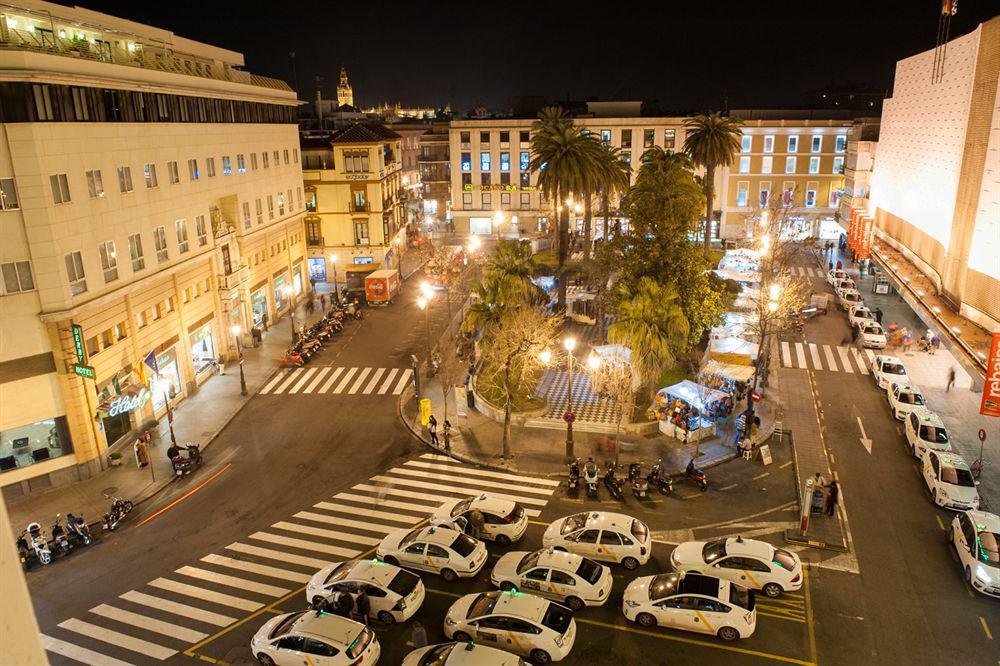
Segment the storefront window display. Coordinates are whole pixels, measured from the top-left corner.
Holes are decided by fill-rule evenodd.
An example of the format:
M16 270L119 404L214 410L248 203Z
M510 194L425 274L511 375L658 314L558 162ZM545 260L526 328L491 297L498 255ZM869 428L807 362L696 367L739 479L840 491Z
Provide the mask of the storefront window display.
M293 286L295 295L299 295L302 293L303 287L301 272L298 270L296 270L293 276Z
M308 259L308 267L310 278L315 280L318 282L327 282L327 273L326 260L321 257L312 257Z
M174 350L172 349L157 358L158 373L150 373L150 388L152 395L154 410L158 411L166 407L168 399L173 400L182 388L181 377Z
M217 357L212 332L212 327L210 322L190 334L192 363L195 369L196 374L200 374L211 369Z
M288 285L287 274L274 279L274 294L275 308L276 312L284 309L287 305L287 298L285 293L285 289Z
M267 304L265 290L262 288L251 294L251 305L253 317L253 324L258 327L262 327L265 314L267 313Z
M6 471L28 466L35 463L72 453L72 448L65 417L61 416L5 430L0 433L0 471Z

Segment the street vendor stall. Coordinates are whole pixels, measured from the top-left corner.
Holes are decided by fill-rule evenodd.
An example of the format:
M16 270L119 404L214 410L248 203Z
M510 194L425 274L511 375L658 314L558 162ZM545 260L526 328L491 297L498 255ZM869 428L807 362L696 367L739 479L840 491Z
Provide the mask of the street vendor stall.
M743 288L741 292L736 298L733 305L734 310L738 311L755 312L761 303L761 295L759 289Z
M588 325L594 325L597 321L597 312L596 291L590 291L574 285L567 286L566 303L566 311L572 320L576 322Z
M744 290L749 289L759 290L761 277L759 271L728 269L717 269L713 272L722 279L729 280L739 283Z
M686 442L704 439L715 434L715 423L706 415L729 396L725 393L705 387L689 380L685 380L676 384L658 391L654 403L654 411L659 424L660 432Z
M724 363L714 360L708 360L699 371L699 384L724 393L728 397L709 411L709 415L715 418L724 418L731 414L735 405L741 401L744 396L748 386L752 385L755 370L753 366Z
M611 387L606 387L605 382L613 380L615 371L620 370L628 372L631 376L631 387L633 392L638 390L642 384L642 378L631 362L632 356L631 349L623 345L609 344L592 347L592 354L600 362L591 373L591 390L601 396L612 392Z
M728 312L723 315L723 324L711 328L711 338L715 339L733 337L749 339L753 337L756 328L754 324L755 317L753 314L745 312Z
M720 261L718 267L720 269L749 270L759 270L760 262L758 251L748 248L740 248L736 249L728 250Z
M734 365L753 366L757 359L759 348L757 344L738 337L730 337L710 340L708 354L709 358L719 362Z

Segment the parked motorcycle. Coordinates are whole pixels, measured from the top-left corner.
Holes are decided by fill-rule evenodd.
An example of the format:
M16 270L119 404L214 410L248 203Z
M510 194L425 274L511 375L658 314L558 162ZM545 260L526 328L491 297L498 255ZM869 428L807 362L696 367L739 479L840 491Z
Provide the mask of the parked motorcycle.
M106 498L112 500L112 504L109 511L103 516L102 523L102 529L110 531L114 531L120 523L131 511L135 507L132 502L119 497L115 497L105 494Z
M607 464L607 470L604 478L604 482L610 493L615 500L621 501L623 498L621 487L621 481L616 478L616 470L617 466L615 462L612 461Z
M29 545L38 561L43 565L47 565L51 563L53 556L46 539L42 531L40 524L36 522L28 523L26 530L29 536Z
M54 553L63 556L67 555L72 548L67 534L65 529L61 523L61 514L57 514L55 521L51 528L51 548Z
M661 493L665 495L671 494L673 490L673 484L671 476L662 474L662 460L658 460L652 467L650 474L647 477L647 482L652 486L658 488Z
M21 565L23 570L26 571L30 569L29 558L34 555L26 537L27 531L23 530L17 538L16 541L16 545Z
M179 476L183 476L192 472L200 466L202 461L202 457L198 446L190 443L186 448L187 452L186 456L177 455L172 461L175 473Z
M567 465L569 472L567 484L568 490L577 491L579 487L580 475L579 459L577 458Z
M638 499L644 499L648 498L648 481L641 476L641 463L635 462L629 463L628 476L633 494Z
M588 458L588 460L585 464L584 469L584 478L588 497L597 498L599 493L598 476L598 467L592 458Z
M67 513L67 529L70 536L79 543L83 545L90 545L92 542L92 536L89 527L82 516L75 516L71 513Z
M694 466L694 459L692 458L689 462L686 471L686 476L694 482L698 486L701 491L706 491L708 487L707 477L704 471Z

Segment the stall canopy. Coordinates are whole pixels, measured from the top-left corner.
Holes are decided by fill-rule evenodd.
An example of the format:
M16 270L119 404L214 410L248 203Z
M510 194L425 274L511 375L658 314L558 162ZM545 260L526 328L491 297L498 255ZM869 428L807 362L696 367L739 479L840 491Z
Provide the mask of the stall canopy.
M759 254L757 251L747 248L728 250L719 263L718 269L751 270L759 270Z
M721 278L734 281L740 283L743 287L754 286L759 286L761 278L760 273L755 271L730 269L717 269L713 272Z
M723 363L737 365L752 365L758 353L758 345L741 338L732 337L711 340L709 346L709 358Z
M751 314L744 312L728 312L723 315L723 324L712 328L711 335L712 339L732 337L749 338L754 335L754 321L755 317Z
M661 398L681 400L699 409L704 411L706 403L720 401L728 397L726 393L705 387L689 380L684 380L676 384L658 391L657 396Z
M718 377L733 381L737 381L748 382L752 377L754 373L753 367L746 365L739 365L719 362L715 360L709 360L701 370L700 374L710 377Z

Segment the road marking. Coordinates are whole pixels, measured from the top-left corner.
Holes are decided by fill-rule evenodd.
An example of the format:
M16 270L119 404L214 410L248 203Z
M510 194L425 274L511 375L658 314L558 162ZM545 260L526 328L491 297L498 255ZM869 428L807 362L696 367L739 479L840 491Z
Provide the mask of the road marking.
M272 528L293 532L294 533L320 537L340 541L351 544L358 543L364 545L373 546L378 544L382 540L374 538L360 535L304 525L284 521L280 521L272 525Z
M410 476L417 476L421 478L427 478L464 484L476 484L477 486L490 487L518 492L545 495L550 495L554 494L554 488L540 488L517 484L459 477L440 473L425 472L404 467L396 467L388 470L389 473L401 476L405 479ZM474 490L469 490L470 494L476 494L482 491L478 488Z
M757 480L767 476L769 475L769 472L765 472L763 473L753 477L753 480Z
M334 394L338 394L342 393L354 375L358 370L358 368L350 368L343 376L342 380L333 391Z
M837 366L832 349L829 345L823 345L823 348L829 369L835 371L837 370Z
M871 367L874 364L875 358L874 352L870 349L864 349L864 353L868 360Z
M250 538L272 543L310 551L326 553L346 558L353 558L357 555L359 551L329 545L315 542L261 532L255 532Z
M193 643L205 638L208 634L189 629L188 628L104 604L91 608L90 612L122 623L132 625L150 631Z
M863 423L861 417L858 415L857 420L861 434L860 441L868 453L870 456L872 452L872 440L868 438L864 429Z
M838 346L836 348L845 372L853 374L854 372L852 365L849 360L848 347Z
M301 378L289 391L290 394L297 393L307 382L312 375L316 372L317 368L308 368L303 374Z
M265 394L269 392L276 384L284 378L288 376L288 372L278 372L260 391L260 393Z
M437 500L443 500L447 501L448 498L438 498L435 496L428 496L428 500L434 503L425 505L385 499L381 497L370 497L344 492L333 495L333 499L352 501L368 504L379 507L394 508L412 511L422 513L429 515L435 511L443 502ZM414 493L418 495L423 495L420 493ZM352 512L355 507L351 507Z
M279 385L274 391L274 394L280 394L299 377L300 377L303 372L303 368L296 368L288 375L286 380Z
M46 651L63 656L75 661L92 666L132 666L129 662L122 661L76 645L44 634L40 634L42 645Z
M400 395L405 388L409 381L412 374L412 369L404 369L402 374L393 391L393 395Z
M806 368L806 359L803 347L801 343L797 342L795 344L796 355L798 363L798 368Z
M429 463L416 460L412 460L405 463L406 466L420 467L433 470L454 472L474 476L479 476L520 482L523 483L532 483L552 487L558 487L563 482L546 479L542 479L530 477L459 466Z
M253 573L269 577L301 583L305 583L312 579L310 575L270 566L263 565L214 554L203 556L201 561L216 565Z
M805 601L806 619L811 658L814 663L817 661L817 654L814 623L811 602L810 576L807 568L802 568L803 580L803 589Z
M791 352L789 343L787 341L783 341L780 343L781 347L782 365L785 367L792 367L793 365L791 361Z
M859 371L864 375L870 375L868 365L865 360L857 349L852 349L852 354L856 360Z
M810 353L814 366L813 364L814 369L819 370L823 370L823 368L817 346L813 343L808 343ZM831 369L835 369L835 367Z
M177 650L164 647L160 645L82 621L75 618L71 618L57 625L61 628L107 643L160 660L165 660L176 654Z
M389 485L383 486L374 486L366 484L355 485L352 490L372 492L382 495L393 495L415 499L426 499L434 501L438 504L459 499L458 497L450 497L446 495L436 495L408 490L394 486L399 481L386 477L373 477L373 481L379 481ZM490 496L505 499L509 499L520 503L543 507L548 503L544 500L537 500L533 498L522 498L491 491ZM418 482L411 482L409 485L432 490L438 490L450 493L461 493L466 489L458 489L448 486ZM466 498L473 493L465 493Z
M463 487L405 479L398 479L390 477L380 476L374 476L371 480L387 484L397 484L404 480L407 486L460 494L467 496L474 493L473 489ZM529 504L544 507L549 500L523 497L496 492L490 492L491 496L498 498L511 500L524 504Z
M329 390L332 385L336 382L338 377L341 375L345 368L339 367L334 370L330 376L320 389L318 393L325 394Z
M939 515L935 514L935 518L937 522L939 527L942 531L943 531L947 530L941 519Z
M986 635L989 640L994 640L985 619L980 615L979 619L983 629Z
M378 392L379 395L383 395L388 391L391 384L399 369L390 369L390 370L384 382L380 388Z
M735 483L721 488L718 490L723 491L728 490L736 487L740 484L736 483Z
M296 518L329 524L355 528L385 534L400 529L399 526L389 526L371 522L359 521L343 518L336 516L331 516L305 511L297 513L292 518Z
M226 463L223 467L197 486L180 497L139 522L134 526L137 528L145 524L172 508L192 495L230 468L231 463Z
M779 467L779 469L784 469L791 465L793 461L790 460L785 463L781 464Z
M227 546L227 550L235 551L284 562L313 567L318 570L329 566L332 562L325 560L268 549L236 542Z
M218 604L232 607L247 611L252 611L262 607L261 603L217 592L203 588L163 578L148 582L151 586Z
M685 500L693 499L702 496L703 493L697 493L693 494L684 496L681 496L680 499Z
M373 518L406 524L412 524L415 520L419 520L419 517L401 515L397 513L392 513L375 510L352 507L345 505L326 502L320 502L312 506L321 509L336 512L346 513L350 515Z
M331 369L330 367L324 367L319 370L312 382L306 387L303 393L307 394L312 393L321 382L325 376Z
M365 388L363 392L365 394L371 394L379 380L386 370L385 368L378 368L373 375L367 386Z
M356 394L367 377L371 372L373 368L364 368L357 376L355 383L351 387L348 392L350 394Z
M187 618L222 627L233 623L237 619L228 616L200 609L195 607L135 591L130 591L120 595L120 598L133 603L147 606Z
M830 463L832 464L836 464L835 459L835 455L831 452L829 453Z

